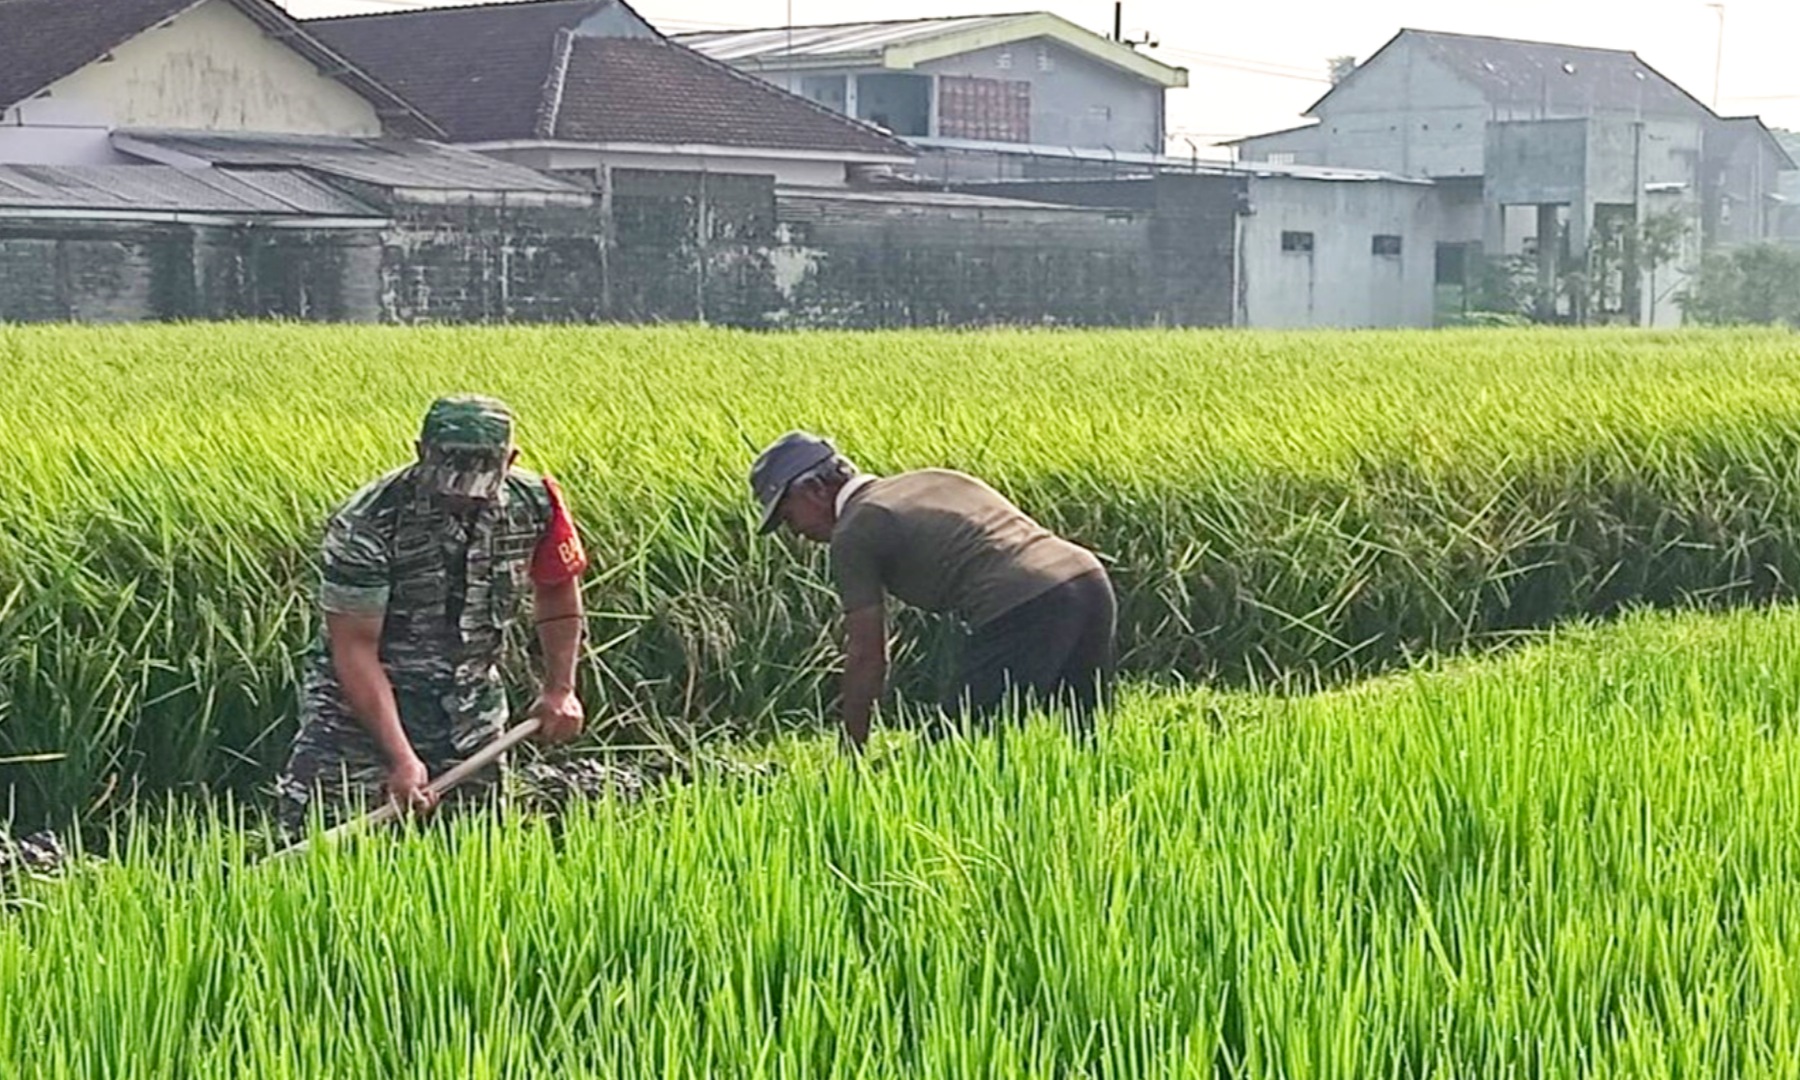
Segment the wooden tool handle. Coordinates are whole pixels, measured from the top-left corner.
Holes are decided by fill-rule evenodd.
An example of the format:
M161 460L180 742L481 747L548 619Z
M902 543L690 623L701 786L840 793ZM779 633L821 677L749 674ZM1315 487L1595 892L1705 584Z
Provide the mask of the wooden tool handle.
M512 747L534 734L542 727L541 718L532 717L508 729L499 737L466 760L451 768L429 783L428 788L434 795L440 797L460 784L470 776L491 764ZM400 807L390 800L375 810L361 817L336 826L319 835L316 839L323 842L332 842L348 834L391 820L401 813ZM305 850L313 842L307 839L276 854L276 858L293 855Z

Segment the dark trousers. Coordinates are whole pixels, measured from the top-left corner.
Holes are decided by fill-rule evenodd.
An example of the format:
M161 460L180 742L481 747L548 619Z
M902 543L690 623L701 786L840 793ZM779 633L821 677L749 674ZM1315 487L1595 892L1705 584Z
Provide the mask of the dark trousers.
M968 639L952 689L941 704L949 724L930 733L938 738L958 729L986 730L1004 707L1036 704L1066 708L1072 727L1081 734L1091 731L1093 713L1108 698L1115 665L1114 642L1117 607L1110 580L1101 569L1061 584L974 630Z

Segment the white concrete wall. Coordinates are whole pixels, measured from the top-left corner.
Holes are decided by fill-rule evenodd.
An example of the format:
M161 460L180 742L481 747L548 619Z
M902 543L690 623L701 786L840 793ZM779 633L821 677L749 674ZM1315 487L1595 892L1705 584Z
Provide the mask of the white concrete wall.
M1253 213L1241 220L1239 324L1262 328L1344 327L1428 327L1434 324L1438 194L1431 186L1380 181L1340 182L1257 177L1249 182ZM1283 232L1312 232L1315 246L1311 253L1282 251ZM1373 239L1376 234L1401 236L1403 249L1399 257L1372 254Z
M50 85L48 99L77 111L86 122L99 125L358 136L380 135L382 126L372 104L345 86L318 73L309 60L264 34L261 28L223 0L212 0L120 46L113 54Z

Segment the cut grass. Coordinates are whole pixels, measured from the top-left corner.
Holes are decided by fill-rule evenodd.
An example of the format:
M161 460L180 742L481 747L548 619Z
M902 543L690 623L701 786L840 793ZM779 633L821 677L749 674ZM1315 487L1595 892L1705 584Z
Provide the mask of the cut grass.
M421 413L434 394L462 389L500 393L518 408L527 462L563 478L598 564L588 587L593 647L583 671L596 715L653 725L676 739L814 725L831 690L833 606L818 553L753 539L743 474L753 447L792 425L828 432L869 469L957 466L988 479L1050 525L1106 554L1121 592L1124 662L1131 673L1244 682L1345 677L1626 605L1734 604L1788 596L1800 570L1800 338L1772 332L1391 334L1023 333L760 336L694 329L446 330L211 325L125 329L0 327L0 445L0 758L63 756L1 769L8 804L23 821L76 813L108 790L219 787L243 791L268 778L292 730L299 655L313 633L311 564L325 513L370 477L405 460ZM905 622L904 689L920 691L942 664L948 635Z
M354 846L247 871L238 835L181 820L123 860L39 887L0 926L0 1074L42 1076L927 1076L1782 1076L1800 1055L1800 787L1799 611L1710 617L1633 618L1612 629L1563 632L1551 646L1299 699L1219 692L1133 695L1086 751L1041 725L1008 741L1003 769L992 741L896 756L886 768L858 776L820 744L794 746L787 775L760 792L705 782L639 808L600 803L555 834L538 822L483 823Z

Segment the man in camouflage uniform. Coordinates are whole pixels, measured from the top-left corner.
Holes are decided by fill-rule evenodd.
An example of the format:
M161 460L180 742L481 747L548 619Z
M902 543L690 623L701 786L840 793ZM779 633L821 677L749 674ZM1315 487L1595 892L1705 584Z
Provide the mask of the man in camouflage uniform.
M432 809L429 779L471 756L500 734L508 715L499 669L504 639L529 590L545 665L543 690L530 711L543 720L542 740L559 743L580 733L585 713L575 693L575 671L583 624L579 580L587 561L554 481L516 468L512 415L504 404L487 397L438 399L425 417L414 463L366 485L331 516L324 541L319 599L325 622L305 679L300 729L278 784L281 821L289 829L303 828L310 807L321 797L328 821L389 798L413 813ZM492 789L498 769L468 780L464 788Z

